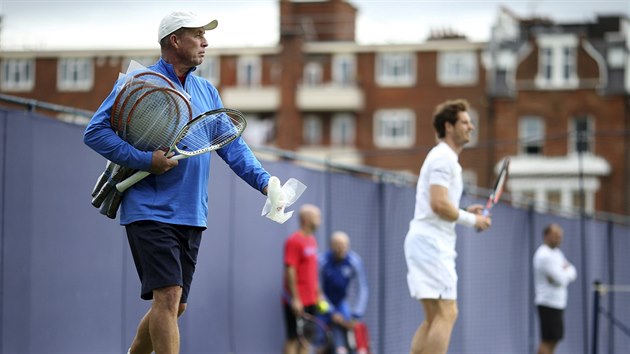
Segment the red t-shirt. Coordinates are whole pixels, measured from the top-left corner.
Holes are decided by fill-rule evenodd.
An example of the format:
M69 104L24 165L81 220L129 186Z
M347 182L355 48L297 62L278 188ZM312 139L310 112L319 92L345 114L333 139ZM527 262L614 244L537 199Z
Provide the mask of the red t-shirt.
M318 249L315 237L303 235L301 231L297 231L288 238L285 243L284 262L285 266L291 266L295 269L298 294L303 305L307 306L316 305L318 297L317 291L318 287L318 260L317 253ZM285 277L285 288L286 292L290 298L290 294Z

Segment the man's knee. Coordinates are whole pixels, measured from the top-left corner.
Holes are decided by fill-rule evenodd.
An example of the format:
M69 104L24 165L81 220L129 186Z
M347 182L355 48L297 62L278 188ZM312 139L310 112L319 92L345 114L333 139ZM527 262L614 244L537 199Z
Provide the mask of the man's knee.
M179 316L180 312L183 312L180 305L182 290L181 286L170 286L166 287L153 290L153 306L157 307L161 309L166 309L171 312Z
M458 316L458 307L456 301L444 301L440 303L440 308L439 315L443 318L452 323L454 323L456 320Z
M186 307L186 303L180 303L179 306L178 313L178 317L182 315L185 311L187 306Z

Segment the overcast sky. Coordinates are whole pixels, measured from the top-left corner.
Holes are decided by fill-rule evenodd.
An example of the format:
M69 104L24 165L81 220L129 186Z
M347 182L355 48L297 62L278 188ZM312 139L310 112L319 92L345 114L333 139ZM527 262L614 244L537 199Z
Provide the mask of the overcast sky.
M158 24L163 16L174 10L191 10L219 21L219 27L207 35L211 46L263 46L277 44L279 9L278 0L201 0L194 1L159 0L0 0L0 13L3 17L0 39L0 49L48 50L53 49L80 49L157 48L156 32ZM431 30L449 28L465 34L471 39L481 41L488 39L489 31L501 6L505 6L521 17L528 17L535 14L551 18L557 22L594 21L597 15L614 14L630 15L630 0L504 0L349 0L358 8L357 29L357 40L361 43L411 43L424 41Z

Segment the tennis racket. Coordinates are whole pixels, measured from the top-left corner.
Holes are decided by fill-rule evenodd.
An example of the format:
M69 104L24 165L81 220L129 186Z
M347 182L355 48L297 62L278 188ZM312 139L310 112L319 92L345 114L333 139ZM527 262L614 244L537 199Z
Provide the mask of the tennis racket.
M141 141L134 141L127 138L127 124L133 120L135 125L138 129L143 128L142 122L136 122L134 115L141 117L150 118L147 107L151 108L151 103L159 104L164 102L156 101L157 96L154 92L161 92L154 89L163 88L167 88L175 90L174 84L165 76L156 72L148 70L144 70L128 76L124 82L119 88L111 110L110 121L111 126L121 138L133 144L137 144ZM116 174L128 174L130 169L123 167L116 170L115 174L112 173L117 165L108 162L106 169L99 178L92 193L93 198L92 203L95 207L100 207L102 202L107 198L107 193L113 191L113 185L123 179ZM175 105L183 106L177 99L173 99L171 103L165 107L172 112ZM110 186L104 187L106 182L111 178ZM160 107L153 105L154 110ZM188 120L193 115L189 113ZM141 148L141 146L135 146Z
M133 75L121 86L115 99L110 117L110 121L111 125L120 137L124 136L121 129L123 120L120 116L127 116L123 113L126 107L130 107L131 105L127 106L131 101L135 94L140 92L141 89L151 86L158 87L167 87L175 89L174 84L167 78L163 75L153 71L143 71ZM99 177L92 192L92 197L96 197L103 186L111 176L115 166L117 165L108 160L105 170Z
M224 147L240 136L246 128L247 124L245 117L240 111L224 108L219 109L206 112L196 117L181 128L172 141L166 155L172 152L177 154L171 158L178 160L210 152ZM130 177L119 183L116 186L117 191L121 193L150 174L148 171L138 171Z
M120 137L138 149L144 151L166 150L177 134L190 120L192 116L192 110L188 101L180 92L168 87L157 86L139 79L135 79L127 83L121 90L112 109L111 123ZM128 167L120 167L104 185L93 199L92 204L96 207L100 207L109 194L113 192L117 183L129 176L130 172L136 172Z
M318 349L326 348L330 343L330 334L326 325L314 316L307 313L305 313L297 318L297 326L296 328L299 342L306 348L311 347Z
M487 216L494 205L499 201L502 194L508 177L510 160L509 157L506 157L503 162L502 166L500 170L492 192L489 197L485 207L483 211L483 215Z
M114 169L117 165L112 162L108 160L104 171L99 177L91 193L92 197L96 197L96 196L100 191L102 187L112 175Z

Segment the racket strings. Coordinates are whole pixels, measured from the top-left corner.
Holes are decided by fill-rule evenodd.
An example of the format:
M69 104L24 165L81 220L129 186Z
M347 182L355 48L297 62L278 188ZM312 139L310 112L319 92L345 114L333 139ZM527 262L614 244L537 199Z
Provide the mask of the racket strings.
M191 111L190 106L186 99L174 90L154 87L146 91L136 101L128 116L126 125L125 140L139 149L145 151L150 151L162 149L167 149L173 142L181 128L187 124L191 116Z
M325 346L328 342L329 338L328 333L324 327L316 322L311 320L302 319L301 328L301 334L304 339L311 344L318 347Z
M112 109L110 121L112 126L123 139L125 135L125 119L121 117L128 117L129 113L133 106L133 103L147 90L152 88L161 87L175 89L174 84L167 78L163 75L153 71L143 71L130 76L120 88L115 99Z
M215 150L226 145L240 135L245 128L246 124L244 118L232 113L221 112L220 113L198 118L188 126L188 128L180 134L181 138L175 149L180 153L186 155L194 155L206 150Z

